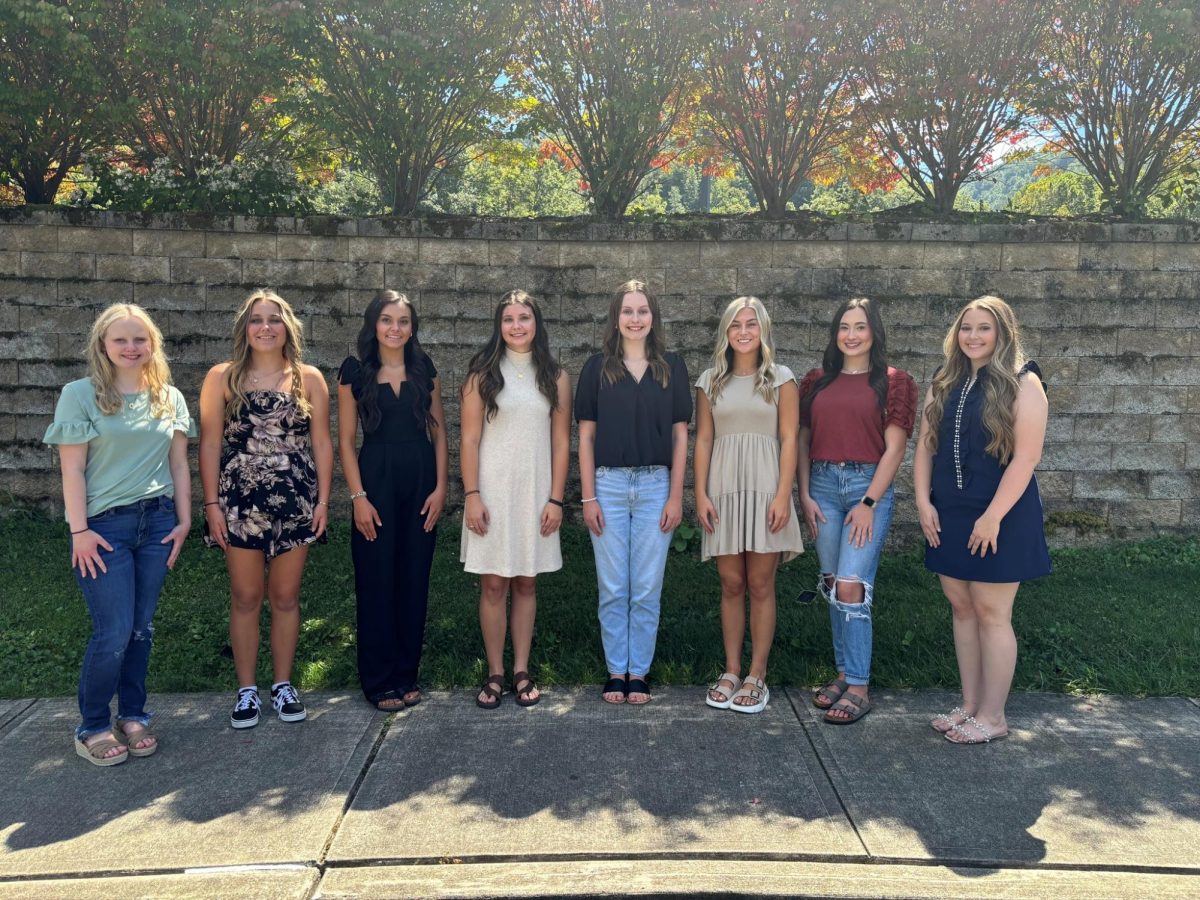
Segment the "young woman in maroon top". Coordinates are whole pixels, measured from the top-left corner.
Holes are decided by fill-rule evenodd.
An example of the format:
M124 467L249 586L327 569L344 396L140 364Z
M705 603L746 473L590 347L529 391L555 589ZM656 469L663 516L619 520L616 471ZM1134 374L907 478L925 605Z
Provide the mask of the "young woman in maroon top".
M798 455L798 476L802 514L814 536L822 573L817 589L829 601L837 677L814 694L814 706L827 710L824 720L833 724L852 724L870 711L869 684L872 641L871 609L875 575L893 511L893 482L914 424L917 395L915 382L907 373L887 366L885 332L877 306L865 297L845 301L834 316L822 368L810 371L800 385L801 416Z

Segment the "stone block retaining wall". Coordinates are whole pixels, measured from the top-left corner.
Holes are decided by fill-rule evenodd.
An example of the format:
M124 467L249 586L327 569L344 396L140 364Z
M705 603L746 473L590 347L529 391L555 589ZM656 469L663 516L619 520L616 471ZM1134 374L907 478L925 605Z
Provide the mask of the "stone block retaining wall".
M108 303L131 300L147 308L166 335L175 380L194 409L204 372L228 354L232 313L253 287L272 287L293 304L305 323L309 360L333 378L340 360L351 351L365 305L379 287L404 291L418 303L421 339L441 371L453 449L457 444L457 394L470 356L490 334L493 306L504 291L519 287L534 293L545 306L552 344L573 376L598 345L611 290L630 276L645 279L660 297L670 347L681 350L694 376L707 365L718 316L730 298L757 294L772 311L779 359L800 373L819 363L832 311L848 295L867 295L882 301L892 359L925 386L940 358L941 340L960 303L986 292L1001 295L1018 310L1029 355L1040 362L1050 386L1051 418L1039 476L1056 544L1195 530L1200 521L1200 233L1198 225L1061 223L987 225L722 222L601 224L577 221L363 220L144 215L18 209L0 211L0 448L0 488L20 503L61 505L55 454L40 442L62 384L84 374L83 347L93 316ZM899 479L901 536L916 537L908 465ZM452 459L452 504L460 501L456 453ZM339 473L333 497L345 494Z

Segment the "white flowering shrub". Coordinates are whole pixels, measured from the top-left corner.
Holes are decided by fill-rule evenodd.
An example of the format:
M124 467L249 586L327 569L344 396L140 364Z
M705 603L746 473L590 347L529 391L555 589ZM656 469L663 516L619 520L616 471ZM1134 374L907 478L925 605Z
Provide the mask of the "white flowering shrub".
M286 164L274 161L240 161L224 163L212 158L205 158L191 177L175 169L166 158L158 158L148 167L136 167L114 159L95 157L88 160L79 187L71 199L70 205L124 211L186 211L256 215L306 215L313 212L311 191Z

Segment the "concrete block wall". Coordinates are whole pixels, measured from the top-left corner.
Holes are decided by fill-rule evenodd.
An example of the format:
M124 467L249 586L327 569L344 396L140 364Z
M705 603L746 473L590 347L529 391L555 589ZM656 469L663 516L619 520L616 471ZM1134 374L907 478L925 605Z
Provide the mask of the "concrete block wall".
M1051 417L1040 479L1056 544L1196 530L1200 517L1200 225L1074 223L995 224L722 222L605 224L576 221L404 220L125 214L16 209L0 211L0 385L0 488L21 503L60 504L55 455L39 442L62 384L85 373L81 351L97 310L114 301L134 301L149 309L166 336L176 382L194 407L205 370L228 355L232 313L252 288L271 286L290 301L304 320L309 360L333 378L340 360L351 351L365 305L380 287L405 291L418 304L421 340L441 371L453 449L457 441L457 394L470 356L489 335L495 302L508 289L523 287L543 301L552 344L572 375L597 347L612 289L630 276L645 279L659 295L670 346L681 351L694 375L707 365L719 313L734 295L755 293L773 313L779 359L800 373L819 363L832 311L845 296L866 294L883 302L892 359L925 386L939 360L942 337L961 302L987 292L1011 301L1023 325L1028 354L1040 362L1050 386ZM900 474L899 538L916 539L908 466ZM454 476L451 502L461 499Z

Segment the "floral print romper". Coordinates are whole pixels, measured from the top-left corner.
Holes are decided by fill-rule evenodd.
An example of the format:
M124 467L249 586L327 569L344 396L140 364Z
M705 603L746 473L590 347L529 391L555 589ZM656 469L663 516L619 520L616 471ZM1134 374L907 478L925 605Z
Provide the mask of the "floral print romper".
M311 451L309 419L301 413L291 392L257 390L248 392L248 403L235 418L227 422L224 430L218 493L226 520L230 547L263 551L268 560L294 548L317 540L311 525L317 494L316 470ZM217 546L206 534L205 544Z

